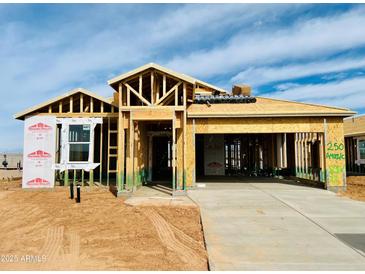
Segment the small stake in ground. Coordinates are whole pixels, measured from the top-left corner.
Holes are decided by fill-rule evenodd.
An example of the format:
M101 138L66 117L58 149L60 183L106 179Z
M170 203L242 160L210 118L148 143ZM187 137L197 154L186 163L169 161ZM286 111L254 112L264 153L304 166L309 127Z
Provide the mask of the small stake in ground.
M80 194L81 190L81 185L79 184L77 184L77 193L76 202L79 203L81 202L81 192Z
M74 185L71 181L70 186L70 199L74 199Z

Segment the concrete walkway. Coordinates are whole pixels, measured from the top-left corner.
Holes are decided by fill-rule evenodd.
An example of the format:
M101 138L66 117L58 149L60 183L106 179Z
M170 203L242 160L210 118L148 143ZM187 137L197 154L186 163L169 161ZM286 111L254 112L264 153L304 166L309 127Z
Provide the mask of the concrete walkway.
M356 201L341 197L329 191L275 182L271 179L246 182L205 183L207 187L189 191L189 195L200 207L211 270L365 270L365 203Z

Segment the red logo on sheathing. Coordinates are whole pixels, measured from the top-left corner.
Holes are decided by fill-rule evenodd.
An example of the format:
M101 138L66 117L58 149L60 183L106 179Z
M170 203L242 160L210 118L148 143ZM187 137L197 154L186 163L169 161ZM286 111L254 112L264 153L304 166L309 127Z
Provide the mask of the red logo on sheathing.
M52 129L52 127L46 124L40 122L38 123L33 125L28 128L31 131L36 131L34 132L43 131L47 131Z
M36 150L38 151L33 152L29 154L28 153L28 158L35 159L39 159L50 158L51 156L51 154L47 152L40 150Z
M49 185L50 183L49 181L41 178L36 178L27 182L27 185L34 186Z

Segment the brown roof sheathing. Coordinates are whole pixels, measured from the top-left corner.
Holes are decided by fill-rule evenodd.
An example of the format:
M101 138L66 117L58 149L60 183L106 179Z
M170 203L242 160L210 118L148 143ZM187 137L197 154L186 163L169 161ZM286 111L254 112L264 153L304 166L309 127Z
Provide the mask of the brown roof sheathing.
M354 136L365 135L365 115L361 115L361 116L352 117L344 119L344 135L347 136Z
M291 101L280 100L262 97L256 97L256 103L244 104L213 104L209 105L205 104L193 104L189 106L187 110L189 118L230 117L277 117L320 116L342 116L346 117L354 115L356 113L348 109L319 105L309 104Z

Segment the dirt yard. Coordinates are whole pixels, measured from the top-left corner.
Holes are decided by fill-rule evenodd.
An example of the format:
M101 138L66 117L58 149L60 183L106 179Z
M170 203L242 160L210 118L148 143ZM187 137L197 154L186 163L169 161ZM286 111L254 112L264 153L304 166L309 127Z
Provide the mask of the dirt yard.
M361 201L365 201L365 176L348 176L346 180L347 184L347 188L346 192L343 192L339 194L345 196L346 196L352 199Z
M135 207L125 205L123 199L114 197L108 190L97 188L82 190L81 205L69 199L69 193L67 189L59 187L52 191L25 191L20 188L19 182L0 182L0 257L0 270L207 270L207 258L204 246L200 215L198 208L193 206L170 207L165 206L153 207Z

